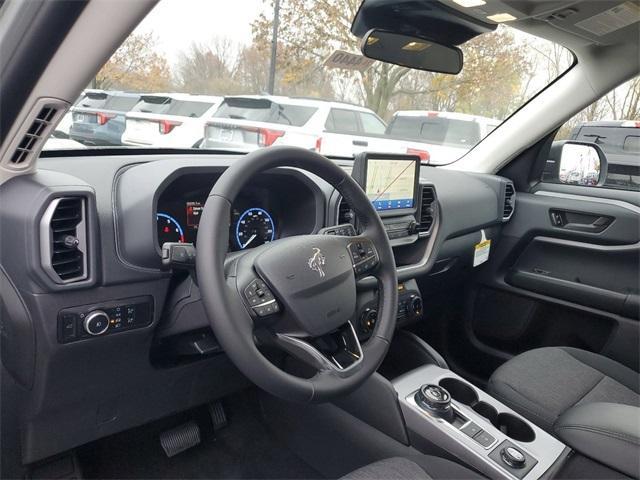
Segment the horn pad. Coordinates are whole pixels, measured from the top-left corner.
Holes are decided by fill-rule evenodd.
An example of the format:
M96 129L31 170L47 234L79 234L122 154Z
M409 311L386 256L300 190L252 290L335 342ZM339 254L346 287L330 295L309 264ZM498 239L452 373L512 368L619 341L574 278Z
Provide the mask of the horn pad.
M254 264L257 271L273 291L287 313L293 316L305 335L318 336L326 334L353 318L356 306L356 282L351 259L344 238L320 235L293 237L276 242L257 257Z

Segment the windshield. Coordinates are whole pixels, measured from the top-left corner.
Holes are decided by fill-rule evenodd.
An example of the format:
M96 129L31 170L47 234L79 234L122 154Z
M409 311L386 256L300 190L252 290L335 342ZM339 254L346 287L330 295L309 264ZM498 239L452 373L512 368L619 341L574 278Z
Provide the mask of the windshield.
M57 128L54 141L48 141L45 148L94 148L120 146L130 148L203 148L224 151L246 152L275 145L294 145L330 156L351 157L362 151L418 154L423 161L438 165L449 163L463 156L525 102L569 68L573 60L570 52L545 40L518 31L505 24L462 45L465 63L459 76L418 71L377 61L345 62L327 61L338 54L359 56L359 40L349 30L361 0L277 0L244 0L240 2L162 0L104 65Z

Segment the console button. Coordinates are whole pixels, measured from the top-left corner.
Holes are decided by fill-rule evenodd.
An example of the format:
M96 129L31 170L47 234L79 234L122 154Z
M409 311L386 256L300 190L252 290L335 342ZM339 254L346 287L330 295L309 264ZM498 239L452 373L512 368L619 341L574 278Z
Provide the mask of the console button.
M473 422L469 422L459 430L471 438L472 438L477 434L483 430L478 426L478 425Z
M524 467L526 463L526 457L521 451L516 448L512 446L507 446L501 450L501 457L504 462L509 466L516 469L519 469Z
M76 330L76 314L63 314L61 320L61 341L66 342L75 339L77 333Z
M495 438L488 433L482 430L472 438L475 441L482 446L486 448L490 447L495 441Z

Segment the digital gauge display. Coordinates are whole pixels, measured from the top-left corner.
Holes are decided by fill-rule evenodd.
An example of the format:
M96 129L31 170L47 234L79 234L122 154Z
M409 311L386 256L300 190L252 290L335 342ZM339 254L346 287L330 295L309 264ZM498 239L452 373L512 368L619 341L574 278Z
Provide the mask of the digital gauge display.
M168 214L159 212L156 216L157 218L157 236L160 247L165 243L170 242L176 242L185 243L185 237L183 228L175 218Z
M237 247L241 249L251 248L271 242L275 239L275 224L270 214L265 210L261 208L250 208L241 213L236 223L235 234Z

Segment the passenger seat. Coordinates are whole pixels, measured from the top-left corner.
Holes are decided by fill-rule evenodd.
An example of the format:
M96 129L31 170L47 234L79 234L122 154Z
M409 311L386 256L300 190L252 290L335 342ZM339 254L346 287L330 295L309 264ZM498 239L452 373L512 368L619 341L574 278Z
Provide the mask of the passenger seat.
M604 356L575 348L563 347L546 347L532 350L519 355L508 361L496 370L489 381L488 390L495 397L543 429L554 434L553 427L559 417L573 406L599 402L603 402L640 407L640 375L631 369Z

